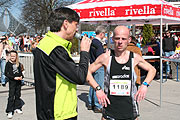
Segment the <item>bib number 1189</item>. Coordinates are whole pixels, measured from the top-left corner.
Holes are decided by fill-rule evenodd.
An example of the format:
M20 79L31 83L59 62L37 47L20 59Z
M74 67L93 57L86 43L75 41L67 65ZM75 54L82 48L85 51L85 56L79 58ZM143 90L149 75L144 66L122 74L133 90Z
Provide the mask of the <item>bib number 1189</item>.
M130 96L131 84L131 80L110 80L110 95L125 96Z

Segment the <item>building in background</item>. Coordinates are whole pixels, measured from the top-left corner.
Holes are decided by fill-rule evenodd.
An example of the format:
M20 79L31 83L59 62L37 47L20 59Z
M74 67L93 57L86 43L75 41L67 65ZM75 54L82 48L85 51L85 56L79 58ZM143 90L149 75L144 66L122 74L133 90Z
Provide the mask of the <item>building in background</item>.
M0 25L0 30L1 34L9 34L11 33L15 35L19 35L19 34L27 32L27 28L20 22L14 17L8 9L5 9L0 16L0 22L1 20Z

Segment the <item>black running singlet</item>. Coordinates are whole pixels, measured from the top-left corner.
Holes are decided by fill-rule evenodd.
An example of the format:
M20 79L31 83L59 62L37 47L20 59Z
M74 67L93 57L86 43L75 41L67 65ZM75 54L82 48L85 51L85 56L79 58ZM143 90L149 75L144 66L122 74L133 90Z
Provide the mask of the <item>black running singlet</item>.
M131 58L133 57L133 53L131 52L130 51L129 59L127 63L123 64L118 63L115 59L115 56L112 56L110 70L110 78L109 83L108 94L107 95L109 99L111 104L104 108L104 114L109 116L115 119L129 119L134 118L133 112L133 108L132 91L132 62Z

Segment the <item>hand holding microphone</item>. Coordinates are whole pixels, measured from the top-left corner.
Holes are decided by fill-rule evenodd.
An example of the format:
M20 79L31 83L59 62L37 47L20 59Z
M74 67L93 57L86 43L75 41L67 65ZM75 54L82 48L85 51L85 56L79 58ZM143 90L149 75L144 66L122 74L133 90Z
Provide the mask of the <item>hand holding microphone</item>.
M89 52L90 46L92 41L90 40L92 39L87 38L89 37L83 36L80 44L80 51L85 51ZM77 39L81 39L81 35L78 33L76 33L75 36Z

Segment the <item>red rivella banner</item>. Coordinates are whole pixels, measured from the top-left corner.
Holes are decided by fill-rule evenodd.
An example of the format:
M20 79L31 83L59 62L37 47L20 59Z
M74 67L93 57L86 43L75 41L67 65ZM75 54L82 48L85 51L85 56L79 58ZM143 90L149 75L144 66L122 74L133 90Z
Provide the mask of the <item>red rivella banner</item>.
M162 12L164 16L174 17L179 18L180 18L180 8L173 7L169 5L164 5L163 8L163 12Z
M73 9L79 14L81 19L96 18L104 18L121 17L126 17L133 16L131 17L136 16L134 17L141 16L152 16L161 15L161 5L143 4L145 5L137 5L125 6L113 7L111 6L99 7L84 9Z

